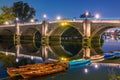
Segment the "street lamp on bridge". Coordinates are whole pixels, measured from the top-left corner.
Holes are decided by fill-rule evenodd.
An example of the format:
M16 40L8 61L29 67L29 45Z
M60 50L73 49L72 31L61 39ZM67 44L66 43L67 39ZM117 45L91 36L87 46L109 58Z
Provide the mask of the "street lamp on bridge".
M43 15L44 20L46 20L47 16L48 15L44 14Z
M31 21L29 22L32 22L33 24L34 20L33 18L29 20Z
M8 25L9 23L7 20L4 24Z
M80 14L80 18L85 18L85 19L89 18L93 18L95 16L91 15L91 13L87 11L88 12L86 12L81 15Z
M98 19L100 18L100 16L97 12L97 14L95 14L95 18Z
M19 18L17 16L15 19L16 24L19 20Z
M94 15L93 15L88 11L86 12L81 15L80 14L80 18L85 18L86 21L88 18L94 18L99 19L100 17L100 15L98 13Z
M61 20L61 16L57 16L56 18L57 20Z

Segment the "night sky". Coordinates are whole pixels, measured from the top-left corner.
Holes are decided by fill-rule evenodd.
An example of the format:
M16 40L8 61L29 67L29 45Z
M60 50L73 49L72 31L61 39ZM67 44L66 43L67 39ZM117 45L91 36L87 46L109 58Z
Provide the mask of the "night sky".
M42 17L43 14L47 14L49 20L55 20L56 16L59 15L63 17L61 18L68 18L72 19L74 17L79 18L80 14L84 13L85 11L89 11L93 14L98 13L101 15L101 18L120 18L120 0L22 0L21 1L25 2L29 3L28 4L36 9L36 17L34 17L40 20L44 19ZM20 1L20 0L0 0L0 7L5 5L8 6L12 6L13 2L15 2Z

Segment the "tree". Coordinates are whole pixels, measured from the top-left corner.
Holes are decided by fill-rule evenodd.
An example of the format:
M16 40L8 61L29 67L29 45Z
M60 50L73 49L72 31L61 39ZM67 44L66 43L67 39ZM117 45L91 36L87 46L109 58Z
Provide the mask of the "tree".
M13 3L13 6L11 7L3 6L1 9L2 13L0 15L0 24L2 24L6 22L7 21L14 21L16 17L18 17L20 21L20 22L24 22L28 21L33 18L34 18L36 12L35 9L29 6L28 3L24 3L21 1Z
M21 1L17 2L16 1L13 5L12 9L13 9L14 16L20 18L18 19L22 22L25 21L23 22L28 21L35 16L35 11L36 13L35 9L29 6L28 3L24 3Z
M0 24L2 24L6 22L7 21L13 21L14 19L14 12L13 14L12 9L7 7L8 6L3 6L1 9L2 13L0 15Z

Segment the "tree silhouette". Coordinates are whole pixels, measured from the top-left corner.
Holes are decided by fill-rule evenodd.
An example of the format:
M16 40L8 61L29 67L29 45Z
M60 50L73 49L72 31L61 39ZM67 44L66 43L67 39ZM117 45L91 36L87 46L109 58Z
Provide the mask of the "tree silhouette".
M8 22L11 21L15 20L16 17L19 18L19 22L25 22L30 21L30 19L34 18L36 12L35 9L29 6L28 3L23 3L23 1L20 1L18 2L13 3L13 5L14 6L10 7L5 6L1 7L2 14L1 12L0 17L0 24L2 24L6 22L7 20Z
M14 20L14 15L11 8L6 7L8 6L5 6L1 7L2 14L1 12L0 16L0 24L2 24L6 22L6 21L10 21Z
M14 3L12 8L14 13L15 17L18 17L20 21L20 22L24 22L28 21L35 16L35 12L36 13L35 9L29 6L28 3L23 3L23 1L18 1L20 2L16 2Z

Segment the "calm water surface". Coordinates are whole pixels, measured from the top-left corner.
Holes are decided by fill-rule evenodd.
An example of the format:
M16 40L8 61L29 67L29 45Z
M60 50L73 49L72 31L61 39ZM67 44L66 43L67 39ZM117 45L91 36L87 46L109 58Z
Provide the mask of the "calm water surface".
M75 56L79 53L80 54L79 57L83 58L82 57L84 53L85 52L82 52L83 47L79 44L78 43L76 44L71 43L63 45L58 45L50 46L52 50L47 50L45 46L41 46L38 51L35 52L36 48L31 44L24 44L22 48L20 49L20 53L29 55L30 57L28 58L24 57L20 57L14 52L16 52L16 47L13 46L10 50L8 46L7 48L8 49L3 49L2 46L5 48L6 47L6 44L2 44L1 49L1 51L7 52L11 52L16 54L17 55L12 56L3 54L0 54L0 80L25 80L20 77L18 77L10 78L7 73L6 70L7 67L17 67L21 65L32 64L38 63L42 63L42 62L47 60L49 58L58 59L60 57L64 56L72 59L73 58L78 58L78 56L77 57ZM69 68L66 72L62 72L46 76L42 77L33 78L31 79L26 79L29 80L120 80L120 65L115 66L113 65L120 62L120 59L118 58L116 59L114 59L114 63L92 63L91 65L87 66L75 66L75 68ZM105 41L103 45L99 48L100 51L105 52L109 52L113 51L120 50L120 41L112 40L108 40L110 41ZM43 52L41 51L46 52L42 50L42 47L43 49L45 48L49 54L46 59L46 56L41 53ZM43 58L42 59L38 59L32 56L36 56ZM93 55L97 53L98 52L94 53L91 52L91 55ZM7 44L9 46L13 45L8 44Z
M70 69L70 68L65 72L61 72L56 74L48 75L50 76L39 77L28 79L27 80L120 80L116 78L120 78L120 64L119 66L115 66L110 64L97 63L93 63L95 64L91 64L90 66L83 66L79 67L81 66L74 68ZM21 79L19 80L25 80L27 79L22 79L20 76L19 79L18 78L18 77L15 78L8 78L8 80L14 80L12 79L17 80Z

